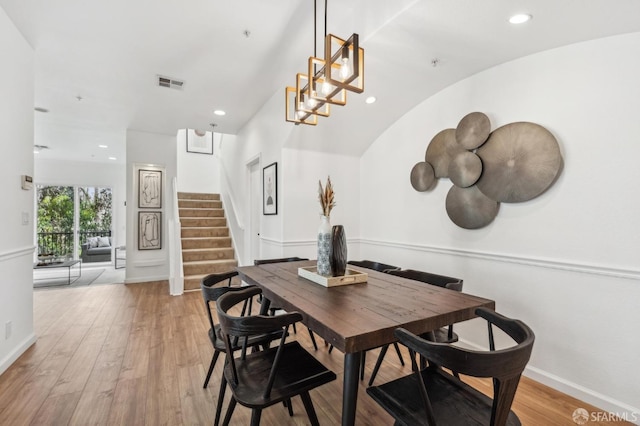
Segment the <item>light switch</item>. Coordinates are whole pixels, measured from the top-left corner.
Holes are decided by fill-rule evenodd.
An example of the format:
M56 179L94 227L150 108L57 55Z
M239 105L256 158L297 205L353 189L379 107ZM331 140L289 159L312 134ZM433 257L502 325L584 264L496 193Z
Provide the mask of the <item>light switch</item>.
M29 213L27 212L22 212L22 225L28 225L29 223Z

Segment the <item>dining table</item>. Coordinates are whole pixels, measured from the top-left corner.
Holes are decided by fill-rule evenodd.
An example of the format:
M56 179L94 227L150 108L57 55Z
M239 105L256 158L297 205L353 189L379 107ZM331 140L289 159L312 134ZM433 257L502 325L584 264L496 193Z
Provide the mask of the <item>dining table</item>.
M398 341L393 334L395 329L402 327L415 334L423 334L447 325L475 318L475 309L481 307L495 309L495 302L488 299L364 268L348 265L348 269L367 274L365 282L331 287L327 287L300 276L297 268L310 268L316 265L315 261L288 262L236 267L241 279L247 283L261 288L265 299L259 311L266 315L270 302L287 311L297 311L302 315L304 324L344 354L342 409L342 426L355 424L359 374L362 352Z

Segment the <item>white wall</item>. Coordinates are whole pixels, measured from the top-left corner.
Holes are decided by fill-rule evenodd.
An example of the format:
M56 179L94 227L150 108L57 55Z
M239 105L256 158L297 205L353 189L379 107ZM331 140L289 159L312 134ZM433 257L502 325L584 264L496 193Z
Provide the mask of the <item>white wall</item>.
M21 190L21 175L33 175L34 54L33 50L12 23L1 7L0 9L0 49L3 64L0 68L0 81L11 83L3 85L0 100L0 127L2 134L0 141L0 195L3 205L0 211L0 292L0 375L35 341L33 322L32 256L33 252L33 190ZM9 339L5 338L5 326L10 321L12 331ZM28 222L23 224L23 215L27 216Z
M345 228L349 246L349 258L357 258L359 253L357 242L359 235L359 158L295 149L301 128L285 122L281 92L277 91L261 109L239 133L235 139L230 141L223 139L221 146L222 182L227 181L240 221L245 226L241 231L231 227L240 264L247 264L248 256L245 249L249 245L246 229L249 222L249 187L247 164L255 160L259 162L260 169L274 162L278 162L278 215L260 215L260 258L296 256L316 258L316 239L319 222L318 179L325 184L327 176L331 176L336 191L337 207L332 211L331 224L342 224ZM227 217L233 216L231 210L225 205ZM227 197L227 188L223 185L223 200Z
M177 167L176 162L176 136L150 133L132 130L127 130L127 164L126 169L127 203L127 254L126 283L143 282L169 279L169 231L168 224L176 218L172 207L175 200L173 195L172 181L176 176ZM162 248L158 250L138 250L138 186L138 172L140 168L163 171L162 206Z
M186 151L186 141L187 129L180 129L177 134L177 164L178 190L182 192L209 193L220 193L220 169L218 156L221 134L214 134L214 154L210 155L190 152ZM207 132L206 138L211 137L209 132ZM189 130L192 135L194 130Z
M250 219L249 204L249 174L247 166L250 162L258 161L260 170L264 167L274 162L278 162L278 182L282 182L281 167L281 153L282 147L292 131L292 126L288 126L283 117L281 92L272 96L251 120L248 124L244 126L235 138L224 135L220 148L222 182L222 195L225 202L225 212L228 217L235 215L242 226L231 227L238 260L240 265L248 263L250 255L247 251L249 245L247 228ZM261 245L261 257L266 257L266 253L273 253L266 246L265 241L281 241L283 229L282 215L279 208L279 214L267 216L261 215L260 225ZM281 191L278 196L278 203L282 202ZM235 213L232 212L232 206L235 206Z
M331 212L331 225L343 225L348 240L348 259L359 259L359 248L357 242L360 235L359 217L360 207L360 179L359 175L360 161L358 157L327 154L318 152L282 149L282 177L279 182L282 204L282 216L284 227L283 240L275 243L284 246L284 255L305 257L313 259L317 259L317 234L320 221L321 208L318 198L318 181L322 182L323 188L326 184L327 178L330 175L335 194L336 205Z
M34 182L38 184L55 185L74 185L108 187L112 188L113 224L113 242L114 247L126 244L126 215L127 209L125 205L126 197L126 166L122 164L115 164L92 162L83 162L42 159L36 155L35 162Z
M640 321L640 229L638 224L640 168L636 162L640 155L640 86L637 79L640 74L640 33L578 44L537 54L492 68L448 88L421 103L382 134L361 159L361 228L363 257L408 268L420 269L463 278L465 292L495 299L498 312L525 320L538 336L527 374L606 410L640 412L640 391L637 358L640 348L638 328ZM558 180L546 193L531 201L518 204L502 204L494 222L480 230L466 230L453 225L445 211L445 196L452 183L442 178L434 190L423 194L413 190L408 177L413 164L422 160L429 140L441 129L455 126L466 113L484 111L491 119L493 129L513 121L531 121L543 125L557 137L566 164ZM473 323L457 327L466 341L482 345L487 332Z

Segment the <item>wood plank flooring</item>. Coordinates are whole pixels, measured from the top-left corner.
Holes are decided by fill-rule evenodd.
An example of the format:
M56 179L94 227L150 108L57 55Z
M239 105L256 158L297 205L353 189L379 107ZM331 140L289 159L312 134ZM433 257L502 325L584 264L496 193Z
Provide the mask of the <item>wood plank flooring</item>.
M0 425L209 425L213 423L222 365L221 357L207 389L201 388L213 352L207 334L208 325L199 291L176 297L168 296L168 284L160 282L128 285L104 285L65 289L43 289L34 293L34 321L38 341L0 377ZM524 425L575 425L570 415L578 406L593 412L597 409L523 377L513 407ZM311 392L322 425L340 425L343 355L335 350L330 355L318 337L319 351L314 351L305 329L296 336L304 346L338 375L338 380ZM394 421L365 394L365 382L361 382L356 423L360 425L391 425ZM262 425L306 425L308 421L301 401L297 397L293 402L295 415L291 418L280 404L263 412ZM409 367L401 367L393 350L389 352L376 380L380 383L409 372ZM237 406L232 425L249 424L250 410ZM466 378L467 382L485 392L490 390L490 381ZM365 381L371 373L378 351L369 351L367 357Z

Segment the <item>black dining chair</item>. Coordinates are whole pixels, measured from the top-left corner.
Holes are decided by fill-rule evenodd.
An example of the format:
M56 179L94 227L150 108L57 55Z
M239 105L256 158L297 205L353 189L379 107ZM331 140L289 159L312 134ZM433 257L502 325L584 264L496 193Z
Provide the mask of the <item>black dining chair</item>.
M401 268L399 267L374 261L367 260L363 260L359 261L352 260L347 262L348 264L369 269L375 270L379 272L385 272L389 270L400 270Z
M401 343L409 348L415 372L409 375L378 386L368 388L367 393L396 420L395 425L429 425L466 426L479 425L502 426L506 425L513 426L520 425L520 421L511 408L522 372L529 361L535 337L533 331L521 321L508 318L486 308L477 308L475 314L487 320L489 335L489 351L470 350L423 339L402 328L396 329L394 333ZM472 377L493 378L493 399L487 396L448 373L438 366L444 367ZM496 350L493 335L494 326L506 333L517 344L509 348ZM414 352L429 360L429 367L421 370L417 368Z
M385 272L392 275L401 277L457 291L462 291L463 283L462 279L426 272L411 269L399 270L388 269ZM421 335L421 337L440 343L453 343L458 341L458 336L453 330L453 324ZM381 350L375 365L368 384L370 387L373 383L388 349L388 345L385 345Z
M249 287L241 291L226 294L219 298L217 305L218 316L227 349L227 360L222 381L230 386L232 396L222 425L228 425L230 421L237 403L252 409L251 426L257 426L260 422L262 410L275 404L288 401L295 396L300 396L312 425L319 425L309 391L336 379L336 375L317 360L296 341L285 343L288 327L294 323L302 320L302 315L296 311L274 316L234 316L228 313L231 308L261 293L261 289L257 287ZM279 332L282 336L277 347L248 354L246 350L248 343L256 334L261 335ZM237 358L233 356L234 341L242 347L241 355ZM221 387L220 399L224 396L225 388Z
M210 274L201 279L201 290L210 327L208 331L208 335L214 350L210 364L203 386L203 389L207 387L217 361L221 353L225 353L227 349L221 335L219 324L215 324L211 309L211 303L216 303L219 298L223 295L232 292L238 292L248 287L231 286L231 279L239 274L235 271L226 273ZM264 348L268 347L270 342L282 338L281 332L275 332L256 335L247 341L247 346L257 349L261 346ZM222 399L219 399L216 414L216 422L219 421L220 413L222 405ZM232 345L232 350L235 351L241 348L238 344ZM246 314L247 304L242 309L242 315ZM224 284L226 280L227 285Z
M288 257L286 258L258 259L254 261L254 265L259 265L277 263L287 262L304 261L309 260L308 258L292 257ZM309 333L310 338L315 350L318 349L314 334L310 328L307 328ZM270 315L275 315L276 311L280 310L283 308L271 305L270 304L269 309ZM262 293L258 298L258 303L262 303ZM294 323L293 327L294 333L297 333L296 325Z

